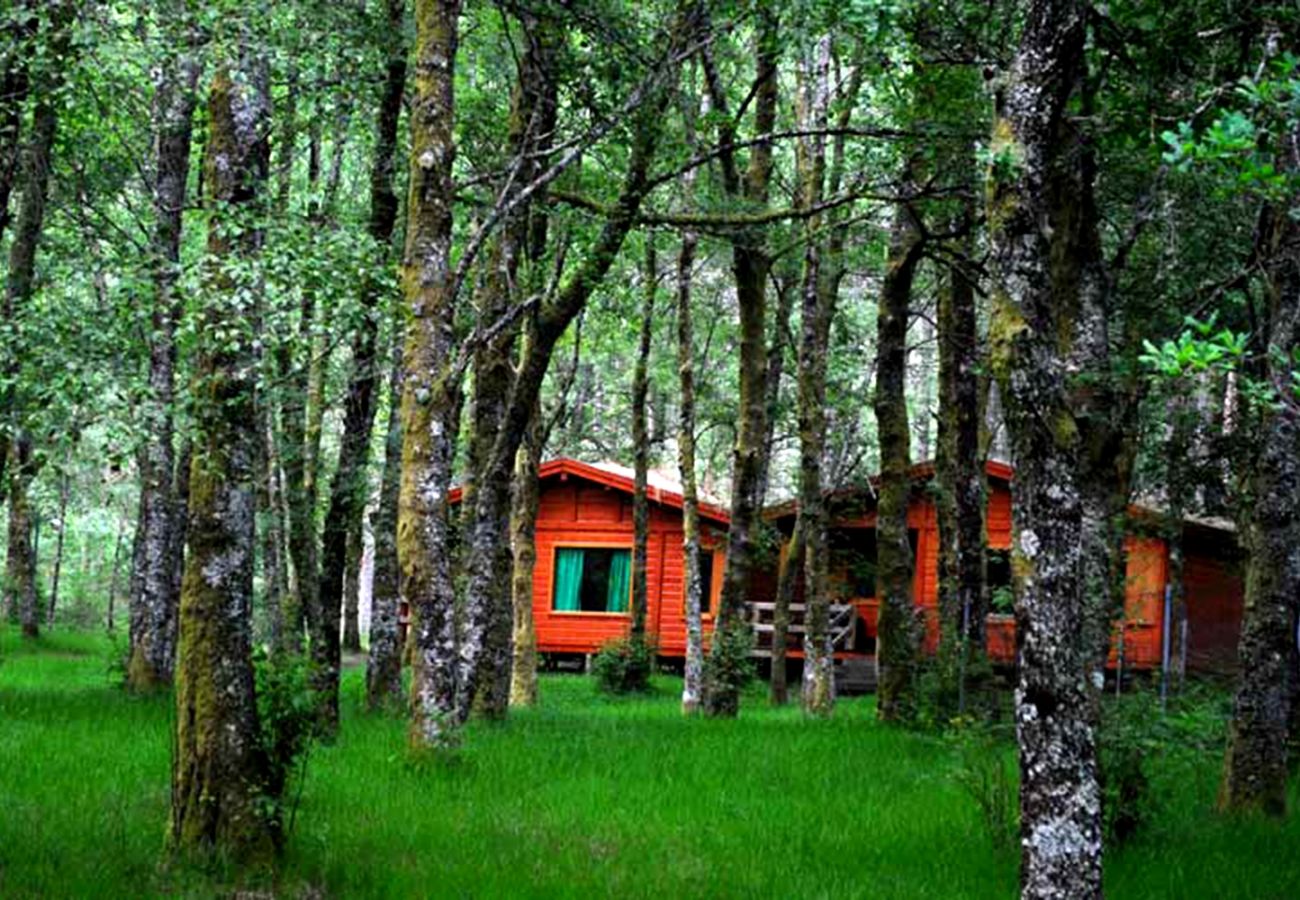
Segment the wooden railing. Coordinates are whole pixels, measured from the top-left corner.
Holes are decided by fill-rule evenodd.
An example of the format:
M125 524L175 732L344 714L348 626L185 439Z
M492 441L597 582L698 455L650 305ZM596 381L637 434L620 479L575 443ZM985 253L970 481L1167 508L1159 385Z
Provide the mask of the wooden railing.
M755 636L753 656L761 658L770 658L772 654L775 625L775 602L755 602L748 604L748 619ZM833 652L846 650L854 646L858 619L855 607L847 604L831 604L829 625ZM806 615L807 609L805 604L792 603L789 608L789 626L786 640L787 652L793 651L799 653L803 651L803 636L807 631Z

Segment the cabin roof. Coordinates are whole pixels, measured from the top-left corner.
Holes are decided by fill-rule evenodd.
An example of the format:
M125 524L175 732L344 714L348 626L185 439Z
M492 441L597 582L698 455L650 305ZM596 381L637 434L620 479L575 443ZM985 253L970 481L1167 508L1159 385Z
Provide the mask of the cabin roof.
M1188 533L1209 537L1214 534L1235 534L1236 528L1229 519L1189 515L1184 517L1184 527ZM867 485L853 485L826 492L825 497L829 502L841 501L868 500L873 507L879 484L879 474L869 478ZM1168 518L1168 512L1155 498L1143 497L1131 504L1129 508L1131 515L1153 521ZM989 478L1009 485L1014 476L1014 468L1008 461L990 460L984 465ZM768 520L777 521L791 517L798 512L798 498L792 498L766 508L763 514ZM933 459L914 464L910 470L913 481L922 482L935 476L936 465Z
M544 481L554 478L562 481L572 477L630 494L634 494L634 469L610 462L590 463L566 457L558 457L541 463L538 480ZM663 471L653 470L647 474L647 495L650 502L677 509L683 509L682 486ZM726 526L730 520L728 511L712 498L700 496L699 511L701 517ZM461 487L452 488L448 501L454 505L461 501Z
M880 474L870 476L866 484L854 484L824 492L825 499L832 503L837 501L870 500L873 506L879 488ZM790 517L797 513L799 505L797 498L791 498L767 507L763 512L764 517L770 520L778 520ZM1009 483L1014 473L1014 468L1008 463L996 460L988 460L985 465L986 473L990 479ZM935 477L936 465L932 459L911 465L910 472L913 481L920 482Z

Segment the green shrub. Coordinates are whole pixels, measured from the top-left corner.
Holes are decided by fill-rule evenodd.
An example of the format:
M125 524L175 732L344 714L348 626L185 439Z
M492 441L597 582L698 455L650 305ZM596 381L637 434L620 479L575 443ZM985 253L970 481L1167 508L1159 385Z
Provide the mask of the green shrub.
M754 676L754 665L751 655L753 648L753 633L748 623L737 619L727 627L715 629L705 667L705 685L706 697L720 698L728 696L737 698ZM722 708L715 711L723 714L735 714L735 709Z
M592 660L592 668L598 691L613 695L650 692L650 677L654 669L656 649L653 643L645 638L626 637L603 645Z
M290 654L270 655L262 646L254 650L254 666L262 746L268 765L268 782L266 786L266 815L275 819L286 834L292 831L298 798L286 804L286 796L292 780L296 779L299 789L304 779L311 741L317 722L317 709L310 681L310 663L304 656Z

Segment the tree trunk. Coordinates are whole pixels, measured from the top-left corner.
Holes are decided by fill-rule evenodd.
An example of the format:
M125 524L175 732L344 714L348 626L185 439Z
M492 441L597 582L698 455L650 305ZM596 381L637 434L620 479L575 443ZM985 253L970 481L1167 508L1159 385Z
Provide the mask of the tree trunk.
M649 462L649 437L647 421L648 370L653 331L653 323L658 274L654 232L650 231L645 234L646 253L639 341L632 386L632 436L634 451L633 525L634 535L632 566L632 615L630 635L633 642L645 644L648 607L648 588L647 584L650 513L647 489Z
M182 307L175 288L180 274L180 250L182 221L190 163L193 116L197 101L196 88L202 65L194 50L197 39L186 24L157 69L153 107L155 146L154 224L151 267L154 293L151 311L149 393L144 405L145 444L140 453L141 492L130 596L130 646L125 682L131 690L147 690L172 683L175 654L177 602L169 552L174 540L176 498L172 493L175 464L174 440L175 372L177 357L176 334Z
M536 523L540 500L539 473L542 449L541 409L535 409L528 432L517 453L514 480L511 519L511 544L513 555L512 586L513 637L513 657L511 672L510 705L518 707L535 706L538 699L538 660L537 637L533 612L533 582L537 560L536 539Z
M11 12L0 28L4 46L0 51L0 96L7 100L0 108L0 241L3 237L9 222L9 198L18 175L21 156L22 115L29 88L28 60L35 21L32 15L24 16ZM26 2L18 4L21 9L26 7ZM0 482L4 470L0 467Z
M684 581L686 632L682 710L688 716L698 713L703 699L704 661L702 616L703 594L709 588L701 581L701 553L699 507L696 466L694 349L692 304L692 279L698 236L693 230L682 233L677 262L677 300L679 405L678 452L683 494L683 517ZM685 194L692 196L693 174L685 185Z
M111 634L115 629L115 613L118 579L118 570L122 545L124 538L124 527L119 523L115 540L107 603L106 624L106 630Z
M367 486L367 470L375 410L380 361L377 352L383 285L377 278L365 284L360 300L364 318L352 342L353 369L344 406L344 425L323 533L320 601L326 617L335 624L327 632L333 644L337 644L339 605L346 575L350 541L358 548ZM370 214L368 232L380 261L388 259L398 208L393 186L397 130L406 78L406 47L403 38L404 0L386 0L388 46L384 80L377 111L375 151L370 176ZM328 732L337 730L338 707L339 647L330 645L331 659L322 683L326 692L322 707ZM353 651L360 649L355 605L347 622L351 630L344 643Z
M209 131L205 165L214 214L208 237L210 299L206 305L195 369L195 447L192 467L187 558L181 595L176 727L173 761L170 842L174 850L228 853L237 859L264 858L276 850L280 832L279 818L266 809L276 801L261 735L251 655L251 626L257 431L254 411L253 348L243 325L242 290L227 266L235 260L248 267L258 252L263 238L257 230L239 228L223 208L256 212L262 204L269 165L266 125L269 117L268 74L265 60L242 58L238 73L223 65L214 77L209 102ZM232 335L218 343L216 334Z
M911 490L910 436L906 395L907 335L912 284L921 254L922 236L914 213L905 201L895 210L877 321L877 357L874 407L881 458L877 519L877 595L879 602L877 653L878 676L877 715L883 721L907 720L915 711L916 667L920 650L920 629L913 601L913 549L909 539L907 515Z
M726 562L711 651L707 660L705 708L709 716L733 717L738 713L741 686L748 669L748 654L753 639L745 615L754 560L754 545L761 499L757 495L763 473L766 442L766 381L765 336L766 296L770 262L765 245L766 231L760 226L740 230L732 240L732 270L740 316L739 419L732 461L732 498ZM735 136L721 85L707 51L703 58L714 108L724 123L719 129L720 144L729 149L719 156L726 195L758 205L767 203L772 165L772 144L762 139L753 146L743 184L732 153ZM778 92L777 67L780 49L775 8L763 7L757 37L754 132L764 136L774 129Z
M361 526L347 535L346 562L343 580L343 633L341 650L352 653L359 653L361 649L359 622L360 582L362 559L364 552L364 517Z
M379 505L372 523L374 538L374 575L372 584L369 646L366 675L367 707L372 710L396 706L401 695L402 650L399 617L399 579L397 541L398 498L400 486L402 441L400 415L401 387L401 345L395 348L393 369L389 381L389 415Z
M803 710L810 715L829 716L834 710L835 693L828 579L827 518L823 489L822 469L826 424L826 373L830 325L834 313L835 287L828 288L822 268L822 250L817 233L821 218L814 216L807 221L801 305L798 407L800 446L799 504L797 528L800 534L804 576L806 620L802 700ZM809 130L825 130L828 115L831 53L830 37L823 37L817 46L817 61L805 67L801 117ZM825 138L819 135L803 139L797 151L805 207L813 208L822 198L825 164Z
M33 521L28 492L34 473L33 453L30 442L22 436L11 444L8 532L8 551L6 569L7 606L11 613L16 612L24 637L35 638L39 636L39 612L37 608L36 581L36 555L33 543Z
M1101 812L1094 713L1096 692L1091 669L1096 650L1085 645L1087 560L1084 540L1081 437L1062 360L1077 355L1078 279L1071 285L1055 268L1079 254L1078 233L1060 226L1063 208L1078 198L1058 189L1078 155L1066 109L1081 80L1086 17L1085 3L1031 0L1017 55L997 103L987 195L993 282L993 316L990 328L991 358L1017 467L1013 511L1013 552L1019 673L1016 697L1017 736L1020 749L1021 887L1024 898L1101 897Z
M779 568L776 594L774 606L770 685L770 701L772 705L783 706L789 703L788 676L788 639L790 627L790 608L795 594L796 586L805 573L804 552L801 530L802 517L797 515L794 527Z
M1238 652L1241 668L1219 796L1219 807L1235 811L1258 810L1280 817L1286 813L1288 735L1294 691L1297 618L1300 614L1300 506L1300 412L1291 371L1300 345L1300 226L1294 216L1295 196L1289 209L1273 207L1266 210L1268 305L1264 336L1257 340L1256 374L1279 394L1274 403L1259 409L1255 452L1247 477L1249 511L1245 518L1244 536L1249 555L1246 574L1246 593ZM1300 129L1285 135L1279 157L1289 161L1293 178L1300 145Z
M955 712L964 713L967 675L972 661L983 657L986 649L985 532L986 477L980 451L981 404L980 399L980 347L974 286L965 268L973 243L968 237L961 240L962 261L950 264L942 273L938 298L939 404L936 464L936 513L939 543L939 581L940 641L944 675L953 681L947 687L956 704ZM973 209L965 209L956 224L958 229L968 231L974 227ZM963 162L973 169L974 159L963 157Z
M462 723L478 688L485 651L500 652L486 645L485 638L492 613L492 593L497 584L497 554L507 538L511 475L515 457L530 419L557 341L572 323L609 270L637 218L641 202L650 188L648 173L662 129L662 118L675 85L679 65L677 56L691 29L693 15L679 16L670 38L668 70L659 77L652 93L634 112L628 160L621 192L589 251L547 304L531 318L527 352L520 358L499 428L477 484L473 528L468 537L466 570L469 575L464 604L464 628L459 648L456 713Z
M514 322L477 348L474 361L474 422L467 456L469 473L463 495L465 534L476 533L478 509L476 489L479 482L507 484L501 505L493 510L498 519L491 529L502 537L493 564L493 579L486 605L483 664L476 701L477 710L489 718L502 718L508 709L513 658L512 561L508 539L510 508L508 480L516 461L514 453L504 462L494 455L494 445L503 426L515 374L510 361L521 328ZM513 157L511 181L502 192L512 198L542 173L553 141L557 112L557 60L561 38L555 25L521 9L520 19L526 44L511 100L507 144ZM543 199L535 196L506 213L491 251L477 305L480 331L493 329L519 299L516 285L520 266L526 256L533 264L526 274L538 281L538 266L544 253L548 218ZM535 345L531 330L523 356Z
M459 0L416 0L415 94L411 106L412 139L407 235L402 272L407 321L401 405L402 459L398 525L398 556L401 572L401 592L411 608L413 658L410 742L416 751L444 747L454 740L456 640L448 540L447 498L453 461L458 384L450 382L447 369L454 337L454 302L451 265L455 96L454 83L460 9Z
M74 9L71 3L57 2L49 5L48 71L44 81L36 86L31 136L23 152L19 176L22 193L9 256L1 324L9 331L4 344L6 355L0 373L0 433L4 433L12 466L9 475L10 539L6 569L11 603L17 606L24 636L35 637L39 632L40 611L37 607L34 552L31 542L31 513L27 492L38 464L24 414L29 401L20 385L14 388L23 354L23 319L34 291L36 257L43 231L60 104L58 94L68 68L69 32ZM18 88L27 89L25 68Z
M51 580L51 589L46 614L46 625L53 627L58 600L64 552L67 520L67 508L69 497L69 476L65 469L60 474L59 508L58 515L58 532L56 540L56 549Z

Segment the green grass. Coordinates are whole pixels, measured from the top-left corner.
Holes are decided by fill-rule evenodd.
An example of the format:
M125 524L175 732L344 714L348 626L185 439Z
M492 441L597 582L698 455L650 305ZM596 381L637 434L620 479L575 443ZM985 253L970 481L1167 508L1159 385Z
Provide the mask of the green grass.
M547 677L542 684L543 706L498 725L474 724L454 763L418 768L406 764L401 719L360 712L360 672L345 676L343 733L337 745L313 751L287 855L275 879L254 884L282 896L374 897L471 896L1010 897L1016 891L1016 855L994 849L973 802L953 780L960 752L940 739L878 727L870 698L842 702L833 722L806 722L793 710L770 711L754 696L737 722L683 721L677 713L676 683L664 678L652 698L611 701L597 698L585 677ZM9 630L0 632L0 897L230 896L233 873L162 866L168 794L170 699L129 697L116 688L107 642L92 636L58 633L30 647ZM1223 819L1210 814L1219 760L1212 753L1177 759L1152 763L1159 806L1155 822L1132 844L1107 858L1107 890L1112 897L1300 897L1300 814L1284 824Z

